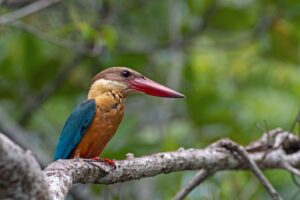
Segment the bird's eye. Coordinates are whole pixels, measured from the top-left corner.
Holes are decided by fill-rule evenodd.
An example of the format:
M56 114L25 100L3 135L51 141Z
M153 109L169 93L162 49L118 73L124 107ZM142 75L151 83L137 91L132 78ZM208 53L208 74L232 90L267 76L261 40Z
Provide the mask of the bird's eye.
M121 75L126 78L130 76L130 72L127 70L125 70L121 72Z

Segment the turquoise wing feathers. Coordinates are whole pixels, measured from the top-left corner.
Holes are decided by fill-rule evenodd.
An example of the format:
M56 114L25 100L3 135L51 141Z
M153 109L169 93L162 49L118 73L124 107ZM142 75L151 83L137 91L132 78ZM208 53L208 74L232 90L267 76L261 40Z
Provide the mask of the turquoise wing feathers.
M91 123L94 117L96 109L96 105L95 100L91 99L82 103L78 106L76 108L71 114L68 118L61 132L57 147L55 152L54 159L54 160L63 159L67 159L72 152L76 147L87 130Z

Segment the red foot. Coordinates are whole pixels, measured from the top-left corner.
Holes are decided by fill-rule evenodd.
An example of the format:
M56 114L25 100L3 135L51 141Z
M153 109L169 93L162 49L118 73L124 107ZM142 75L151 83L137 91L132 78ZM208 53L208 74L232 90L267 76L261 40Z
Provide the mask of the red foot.
M116 165L114 161L110 159L97 157L93 157L92 160L97 161L104 162L104 163L109 165L113 167L115 170L116 166Z
M92 160L97 161L101 160L100 157L93 157Z
M102 158L103 161L108 164L114 167L116 167L116 165L114 161L115 160L104 158Z

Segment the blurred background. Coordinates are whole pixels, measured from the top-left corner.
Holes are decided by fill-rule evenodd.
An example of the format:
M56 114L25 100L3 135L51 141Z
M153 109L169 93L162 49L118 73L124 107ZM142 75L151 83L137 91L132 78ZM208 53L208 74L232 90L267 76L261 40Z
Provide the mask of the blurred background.
M85 99L92 77L98 72L110 66L128 66L153 79L185 94L188 98L174 100L138 95L130 97L127 101L126 115L117 133L105 150L102 157L124 159L127 152L140 156L165 151L174 151L181 147L188 148L205 148L211 143L221 138L228 137L244 145L259 138L264 130L279 127L289 129L300 107L300 2L295 0L219 0L169 0L163 1L129 0L76 0L52 1L45 9L41 8L29 15L19 16L14 12L24 12L21 8L37 2L30 0L0 0L0 130L24 147L31 149L38 157L43 166L51 161L60 131L66 119L76 105ZM194 176L196 172L179 172L145 179L107 186L103 185L77 186L77 190L72 192L69 199L169 199ZM268 195L254 176L249 172L220 172L206 181L189 195L187 199L237 199L241 200L256 199L269 199ZM297 199L298 188L293 181L289 173L278 170L266 171L268 179L285 199Z

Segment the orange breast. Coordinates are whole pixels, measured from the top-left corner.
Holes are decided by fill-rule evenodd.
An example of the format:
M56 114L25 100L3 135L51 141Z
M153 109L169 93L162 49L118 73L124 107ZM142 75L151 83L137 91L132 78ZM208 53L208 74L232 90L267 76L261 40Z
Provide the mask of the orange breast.
M124 98L119 92L115 91L111 91L98 96L97 96L95 100L96 101L97 109L93 120L90 126L77 146L70 157L92 158L100 155L107 144L112 137L115 133L123 117L124 113Z

